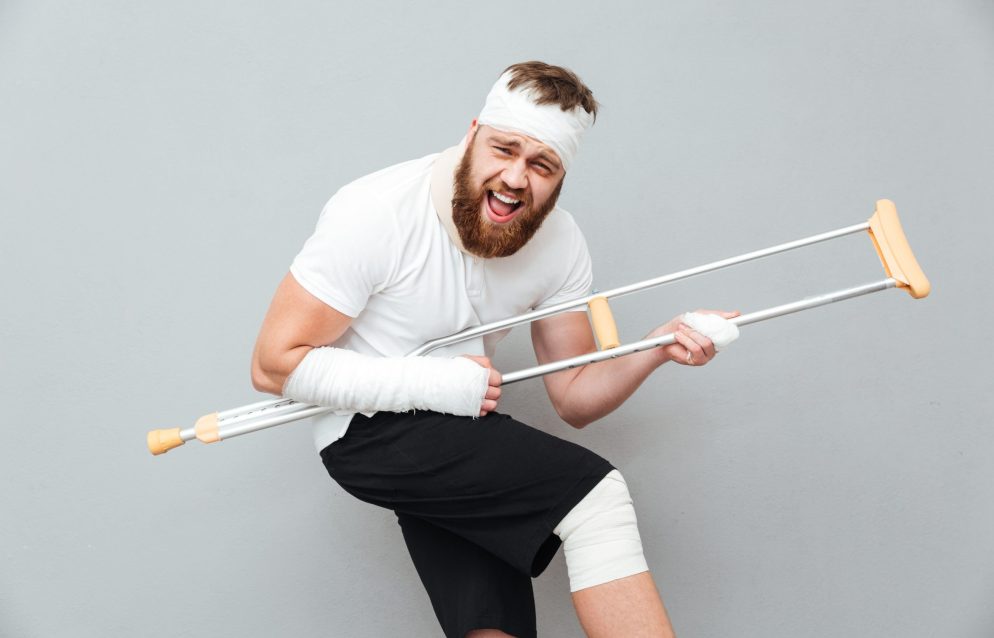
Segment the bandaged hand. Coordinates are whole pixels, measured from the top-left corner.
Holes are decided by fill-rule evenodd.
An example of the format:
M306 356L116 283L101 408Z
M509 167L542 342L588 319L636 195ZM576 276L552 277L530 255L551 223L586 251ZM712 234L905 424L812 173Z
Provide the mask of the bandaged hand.
M662 347L668 359L682 365L701 366L713 359L717 352L728 345L738 337L738 327L727 320L739 316L739 311L697 310L696 312L679 315L653 332L651 336L659 336L669 333L674 333L676 343Z
M481 408L479 416L482 417L492 411L496 410L497 404L501 395L501 387L502 379L501 374L493 367L489 358L484 356L462 355L464 358L468 359L489 370L488 387Z
M429 410L462 416L476 417L486 413L486 405L496 406L493 383L500 384L500 373L465 357L446 358L426 357L383 358L364 355L347 350L329 347L321 347L310 350L284 383L283 396L299 402L331 408L341 413L387 411L402 412L414 409Z

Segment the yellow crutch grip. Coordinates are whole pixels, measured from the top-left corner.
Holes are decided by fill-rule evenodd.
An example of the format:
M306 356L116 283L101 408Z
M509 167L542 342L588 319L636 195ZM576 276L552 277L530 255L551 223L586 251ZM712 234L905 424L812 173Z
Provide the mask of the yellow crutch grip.
M595 297L588 302L592 326L601 351L617 347L620 343L617 327L607 300L605 297Z
M918 263L906 238L893 201L882 199L876 202L875 212L869 221L869 233L886 273L898 282L898 287L906 288L913 298L919 299L928 295L931 288L930 283Z

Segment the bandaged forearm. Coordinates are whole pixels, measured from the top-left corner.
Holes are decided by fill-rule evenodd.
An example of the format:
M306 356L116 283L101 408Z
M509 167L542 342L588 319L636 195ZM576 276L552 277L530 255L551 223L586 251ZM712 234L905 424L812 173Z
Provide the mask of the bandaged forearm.
M719 351L724 348L739 337L739 330L737 325L717 314L710 314L687 312L682 316L682 321L699 333L709 338L715 346L715 350Z
M448 358L424 357L384 358L369 356L338 348L320 347L311 350L287 379L283 388L283 396L301 402L350 412L407 411L414 409L431 410L461 416L478 416L489 384L489 370L464 357Z

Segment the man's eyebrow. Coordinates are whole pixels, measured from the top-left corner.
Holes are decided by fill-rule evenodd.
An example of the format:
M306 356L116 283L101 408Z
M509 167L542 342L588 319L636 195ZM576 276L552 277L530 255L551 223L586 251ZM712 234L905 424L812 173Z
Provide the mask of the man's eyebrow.
M521 142L511 137L502 137L499 135L494 135L491 139L494 143L511 148L521 148ZM539 151L537 155L539 159L552 165L553 170L559 170L559 163L553 155L546 151Z
M554 170L558 170L560 163L549 153L545 151L539 151L538 157L543 160L550 164Z
M494 136L492 139L495 143L505 147L514 148L521 148L521 142L512 138L506 138L498 136ZM538 158L552 165L554 170L558 170L560 164L551 154L546 151L542 150L537 155Z
M520 148L522 144L518 140L510 138L505 138L497 136L494 136L493 141L502 146Z

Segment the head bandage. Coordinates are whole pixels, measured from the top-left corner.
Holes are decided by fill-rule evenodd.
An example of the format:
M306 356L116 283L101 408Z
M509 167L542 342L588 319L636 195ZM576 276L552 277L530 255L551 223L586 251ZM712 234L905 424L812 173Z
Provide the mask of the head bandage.
M490 126L501 131L519 133L532 137L546 144L555 151L567 172L578 151L582 134L592 125L594 117L580 106L564 112L557 104L536 104L530 89L522 85L512 91L506 87L512 75L508 71L497 80L487 97L484 107L477 119L479 124Z

